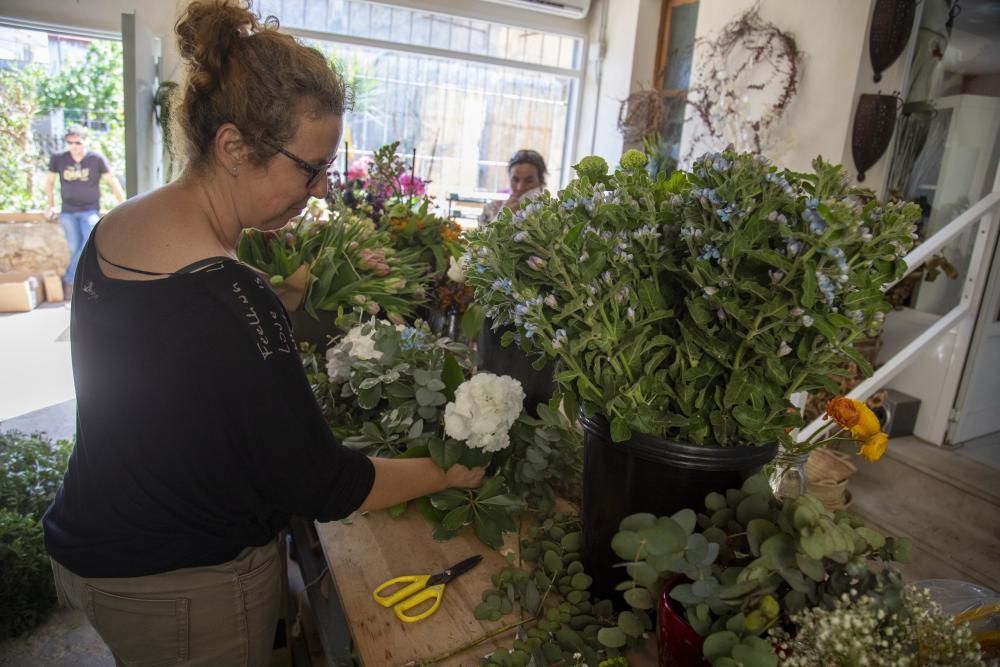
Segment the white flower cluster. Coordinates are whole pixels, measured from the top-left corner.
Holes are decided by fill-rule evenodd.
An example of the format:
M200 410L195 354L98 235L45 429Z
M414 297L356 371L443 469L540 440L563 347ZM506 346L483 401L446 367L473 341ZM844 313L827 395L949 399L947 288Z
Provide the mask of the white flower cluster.
M782 663L783 667L825 667L829 665L851 665L877 667L970 667L983 665L981 652L967 623L957 624L931 598L928 591L907 587L903 595L903 608L893 613L886 611L880 601L870 595L844 594L832 610L819 607L805 610L792 618L796 633L794 637L781 630L771 631L772 638L780 652L786 656Z
M478 373L458 387L455 394L455 401L447 404L445 410L445 431L448 436L464 441L470 447L492 452L503 450L510 444L508 431L521 412L525 395L520 382L508 376L499 376L489 373Z
M326 354L327 362L327 374L331 382L340 383L346 382L350 377L353 361L358 360L379 360L383 353L375 349L375 343L374 339L375 325L358 325L353 328L334 346L328 349ZM371 330L367 334L363 333L363 329L367 327Z

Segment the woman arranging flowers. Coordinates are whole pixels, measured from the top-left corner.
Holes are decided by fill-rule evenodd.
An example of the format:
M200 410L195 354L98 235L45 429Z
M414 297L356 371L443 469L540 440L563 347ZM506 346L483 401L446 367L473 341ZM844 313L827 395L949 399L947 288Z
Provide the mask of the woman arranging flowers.
M484 471L455 465L445 472L430 459L396 460L370 458L342 446L331 435L308 385L280 301L263 279L234 258L244 230L277 231L301 211L310 197L324 198L328 188L325 174L341 138L345 84L319 52L302 46L250 12L242 2L215 0L190 3L177 25L179 51L189 64L189 82L178 112L188 146L188 168L177 181L118 207L97 226L82 256L72 317L74 371L78 400L77 441L63 485L42 523L61 599L83 609L121 664L269 665L281 598L281 560L276 537L292 514L331 520L357 510L384 507L451 487L476 487Z

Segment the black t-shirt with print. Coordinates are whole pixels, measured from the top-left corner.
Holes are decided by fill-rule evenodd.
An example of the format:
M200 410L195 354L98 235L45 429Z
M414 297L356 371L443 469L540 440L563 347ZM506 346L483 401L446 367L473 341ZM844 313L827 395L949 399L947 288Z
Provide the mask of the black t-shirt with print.
M86 152L80 162L76 162L68 151L50 156L49 171L59 174L61 188L62 212L67 213L99 210L100 196L100 178L105 173L110 172L110 168L106 159L100 153Z
M374 483L374 469L367 457L338 443L331 434L305 376L283 307L269 286L249 268L233 260L222 260L201 270L148 281L122 281L103 276L96 259L95 233L85 245L77 275L71 319L72 354L77 401L77 441L61 488L43 520L46 549L60 564L82 577L131 577L227 562L246 547L263 545L274 538L293 513L321 521L345 517L362 504Z

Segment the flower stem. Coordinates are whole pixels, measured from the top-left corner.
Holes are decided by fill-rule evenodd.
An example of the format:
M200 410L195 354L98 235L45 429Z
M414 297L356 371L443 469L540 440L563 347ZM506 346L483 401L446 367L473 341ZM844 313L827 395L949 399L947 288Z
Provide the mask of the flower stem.
M533 617L514 623L503 626L492 631L475 640L444 653L425 660L422 660L415 664L425 667L436 664L449 658L467 651L488 641L493 638L511 631L529 623L539 620L540 616L533 616Z

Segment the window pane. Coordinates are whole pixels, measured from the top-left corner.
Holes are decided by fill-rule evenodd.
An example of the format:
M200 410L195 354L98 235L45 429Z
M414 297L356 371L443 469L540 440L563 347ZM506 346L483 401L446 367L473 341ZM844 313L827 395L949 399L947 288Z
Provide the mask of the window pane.
M473 53L541 65L571 69L581 69L582 40L577 37L564 35L417 10L393 7L361 0L262 0L259 4L262 15L276 15L283 26L387 41L396 43L437 48L461 53Z
M350 161L370 153L388 141L400 140L400 153L410 159L416 149L416 175L430 181L429 192L443 201L450 192L496 192L508 188L506 164L511 154L522 147L541 151L549 166L548 182L553 190L559 185L562 171L561 162L575 78L465 61L424 56L385 49L364 48L324 41L308 42L335 59L356 92L355 110L347 116L345 139L350 142Z

